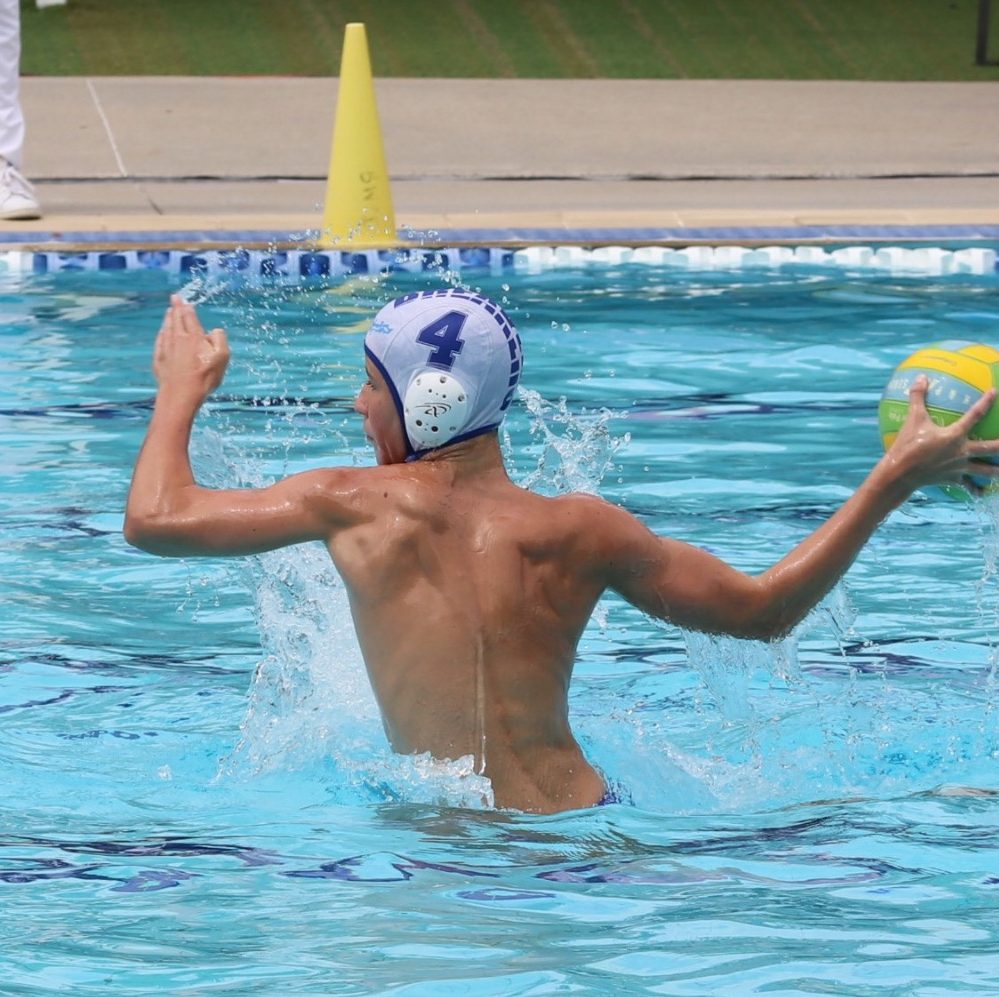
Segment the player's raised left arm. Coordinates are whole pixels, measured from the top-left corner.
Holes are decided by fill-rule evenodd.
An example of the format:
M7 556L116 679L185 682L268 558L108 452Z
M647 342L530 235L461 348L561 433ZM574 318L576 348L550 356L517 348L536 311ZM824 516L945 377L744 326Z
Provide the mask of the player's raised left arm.
M921 377L911 389L909 415L890 451L881 459L858 489L831 517L770 569L757 576L746 575L707 553L672 540L642 536L620 524L621 556L605 555L610 586L649 613L689 628L767 640L786 634L813 609L845 573L879 524L917 488L942 482L968 482L970 474L999 477L999 467L981 462L984 458L999 456L999 441L975 441L968 436L995 399L995 391L987 393L955 423L943 428L932 423L925 408L926 380Z
M972 476L998 477L999 467L983 461L999 455L999 441L975 440L969 436L997 398L994 389L984 394L960 419L948 426L939 426L932 422L926 408L927 378L919 377L910 391L909 413L893 445L876 465L854 494L823 524L778 563L757 578L765 594L766 618L774 637L787 632L811 610L841 578L882 521L917 489L933 484L960 483L973 492L982 490L972 482Z

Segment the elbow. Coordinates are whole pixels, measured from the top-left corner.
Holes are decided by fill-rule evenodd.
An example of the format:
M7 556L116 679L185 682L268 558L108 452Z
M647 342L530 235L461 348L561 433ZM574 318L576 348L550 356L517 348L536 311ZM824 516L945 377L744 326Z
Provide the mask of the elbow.
M130 511L126 511L123 527L123 535L126 542L130 545L139 549L149 551L152 543L152 539L155 534L155 530L150 517L136 514Z
M746 598L739 613L735 615L730 634L745 639L769 642L775 642L788 636L800 621L800 617L793 614L788 606L779 601L774 600L767 591L760 591Z
M784 625L778 620L756 615L744 617L730 618L728 625L719 630L722 634L744 640L750 640L768 642L778 641L789 633L793 627Z
M165 522L165 517L150 513L138 513L132 510L126 510L123 528L123 535L126 542L131 546L152 554L165 555L172 554L171 550L169 524Z

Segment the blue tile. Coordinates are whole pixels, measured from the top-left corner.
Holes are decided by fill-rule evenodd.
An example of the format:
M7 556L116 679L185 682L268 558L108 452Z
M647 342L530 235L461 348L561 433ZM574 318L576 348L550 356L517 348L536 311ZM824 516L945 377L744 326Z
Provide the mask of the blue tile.
M369 272L369 261L366 255L361 253L349 253L345 252L341 254L341 261L344 268L347 273L356 274L364 274Z
M169 266L171 259L171 255L170 251L162 250L141 250L136 253L136 260L138 265L143 268L156 269L163 269Z
M260 257L258 270L261 275L270 276L288 275L289 255L284 252L267 253Z
M180 259L179 268L181 273L194 273L203 272L208 269L208 261L204 256L193 254L183 254Z
M248 269L250 265L250 256L249 252L243 249L219 252L217 258L221 269L226 272L235 273L244 271Z
M324 253L303 253L299 260L299 274L302 276L325 276L329 275L331 267L330 258L328 254Z

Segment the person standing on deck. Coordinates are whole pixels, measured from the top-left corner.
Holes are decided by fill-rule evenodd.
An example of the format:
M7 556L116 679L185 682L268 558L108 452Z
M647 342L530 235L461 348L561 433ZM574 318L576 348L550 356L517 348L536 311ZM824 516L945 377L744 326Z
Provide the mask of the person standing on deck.
M248 555L299 543L322 541L344 581L366 666L393 750L450 759L473 755L478 770L491 780L496 806L543 813L587 807L605 801L605 781L585 758L570 729L567 698L578 641L601 595L611 589L648 614L686 628L756 639L773 639L791 630L835 585L881 521L916 489L940 481L970 483L970 474L999 477L999 467L980 462L999 455L999 441L974 441L967 435L996 398L990 390L954 425L938 428L926 414L924 377L911 388L909 414L893 446L835 514L769 570L752 577L681 541L656 536L626 510L588 494L542 497L512 483L504 466L497 431L517 386L523 360L519 336L499 306L475 293L448 289L405 295L378 311L365 337L366 380L354 404L376 453L376 467L337 467L295 474L265 488L235 490L202 488L193 477L188 451L191 429L202 403L223 381L230 354L224 330L205 332L193 307L174 295L154 346L153 369L159 385L154 411L134 472L123 529L128 542L154 554L183 557Z
M25 131L25 123L20 98L20 0L0 0L0 219L17 221L41 218L41 209L33 187L21 172Z

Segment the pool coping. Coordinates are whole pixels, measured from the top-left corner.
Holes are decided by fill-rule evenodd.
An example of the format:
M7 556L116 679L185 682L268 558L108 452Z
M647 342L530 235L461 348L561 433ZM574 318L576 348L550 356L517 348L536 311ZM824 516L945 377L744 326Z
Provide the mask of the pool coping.
M378 79L378 112L398 231L423 233L422 246L636 245L747 244L864 241L982 241L999 239L999 133L995 122L997 83L792 81ZM334 78L28 77L20 82L27 123L24 171L35 182L46 217L30 221L0 221L0 248L53 251L107 247L296 248L321 225L339 80Z

